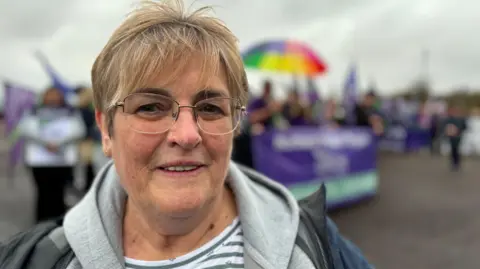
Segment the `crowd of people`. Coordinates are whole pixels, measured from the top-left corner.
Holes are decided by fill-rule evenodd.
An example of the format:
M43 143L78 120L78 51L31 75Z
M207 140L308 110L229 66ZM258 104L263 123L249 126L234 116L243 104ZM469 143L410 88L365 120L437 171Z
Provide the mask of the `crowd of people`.
M370 92L364 96L362 100L351 109L355 110L352 112L353 117L349 123L348 114L343 106L333 99L323 101L318 99L310 100L304 96L300 90L295 88L291 89L285 101L280 101L275 99L272 94L272 83L268 80L264 84L262 93L260 97L249 100L248 110L247 116L242 126L243 127L241 135L236 138L232 159L239 163L250 167L254 167L253 158L251 151L251 140L252 136L259 135L264 132L273 129L277 129L294 128L300 126L328 126L334 128L351 124L361 127L371 127L377 135L382 135L384 131L384 122L379 111L375 110L376 95L374 92Z
M448 146L452 170L460 170L461 154L460 150L464 140L465 134L472 127L475 117L475 110L470 116L461 106L451 105L446 109L430 109L427 102L415 102L413 107L406 113L402 113L400 108L383 109L381 105L382 99L374 90L369 91L360 98L350 109L332 99L328 100L317 100L312 101L302 95L301 91L293 87L290 91L285 101L276 100L272 94L272 85L271 81L265 81L262 93L258 98L253 98L249 101L247 117L242 125L242 134L235 139L235 147L232 157L235 161L249 167L254 167L254 163L251 148L252 137L273 129L294 128L298 126L326 126L333 128L344 126L353 126L370 128L379 139L388 134L389 128L393 126L400 126L406 129L420 129L429 134L429 147L432 154L438 154L441 146Z

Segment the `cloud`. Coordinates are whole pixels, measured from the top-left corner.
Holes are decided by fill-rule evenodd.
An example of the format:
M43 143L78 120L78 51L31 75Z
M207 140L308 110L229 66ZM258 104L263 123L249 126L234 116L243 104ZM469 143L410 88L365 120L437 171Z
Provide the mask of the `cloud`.
M71 1L67 0L49 0L47 5L42 1L16 0L18 1L4 1L0 2L0 9L3 13L0 17L0 33L3 38L12 38L27 39L27 40L39 38L48 37L55 32L60 25L66 20L72 11L69 7Z

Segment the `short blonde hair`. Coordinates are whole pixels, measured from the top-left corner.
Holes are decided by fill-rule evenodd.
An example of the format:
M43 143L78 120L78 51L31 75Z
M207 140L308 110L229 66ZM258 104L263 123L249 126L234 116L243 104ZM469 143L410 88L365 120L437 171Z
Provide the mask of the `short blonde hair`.
M116 103L133 91L139 88L148 86L147 83L153 79L155 75L167 70L172 81L190 64L192 56L199 55L203 56L202 80L206 81L222 67L226 73L228 86L232 97L238 99L243 106L247 102L248 94L248 83L236 36L226 27L222 21L208 14L213 9L207 6L190 12L186 10L182 0L172 0L170 1L143 1L114 32L107 43L95 61L91 72L94 95L94 104L96 109L106 113L107 124L111 126Z

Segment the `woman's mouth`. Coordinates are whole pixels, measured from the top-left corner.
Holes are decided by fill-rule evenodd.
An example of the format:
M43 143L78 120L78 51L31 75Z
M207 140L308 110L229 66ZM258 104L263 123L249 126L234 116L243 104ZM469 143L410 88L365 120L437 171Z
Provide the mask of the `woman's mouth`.
M207 166L203 165L175 165L173 166L166 166L158 167L157 170L169 176L193 176L201 172Z
M201 167L200 165L187 165L183 166L171 166L163 168L160 168L160 169L172 172L184 172L193 171Z

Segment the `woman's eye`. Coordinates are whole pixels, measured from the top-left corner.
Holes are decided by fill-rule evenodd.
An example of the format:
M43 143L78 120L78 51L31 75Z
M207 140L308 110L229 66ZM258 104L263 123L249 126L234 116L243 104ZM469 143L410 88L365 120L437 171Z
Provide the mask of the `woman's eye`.
M213 104L203 104L198 108L199 112L203 113L214 114L224 114L222 109L219 107Z

